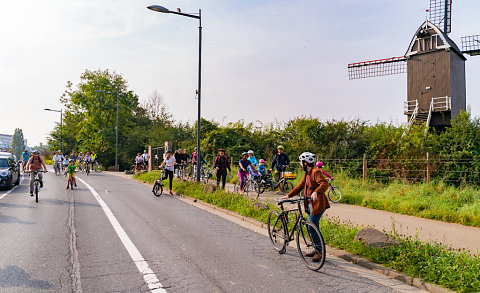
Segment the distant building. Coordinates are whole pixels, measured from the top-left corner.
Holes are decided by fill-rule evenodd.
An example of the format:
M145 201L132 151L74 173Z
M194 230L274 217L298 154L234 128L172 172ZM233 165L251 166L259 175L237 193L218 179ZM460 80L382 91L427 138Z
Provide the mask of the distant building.
M10 151L12 147L13 135L1 134L0 135L0 150L3 152L10 152Z

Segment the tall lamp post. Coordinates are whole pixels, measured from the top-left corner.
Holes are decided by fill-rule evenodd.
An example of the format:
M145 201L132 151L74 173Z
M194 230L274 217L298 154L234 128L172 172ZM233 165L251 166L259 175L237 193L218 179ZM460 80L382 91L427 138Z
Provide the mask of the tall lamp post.
M147 7L149 9L157 12L166 13L170 13L188 17L198 19L199 21L199 52L198 75L198 88L197 92L198 96L198 107L197 130L197 156L196 154L197 162L197 167L196 180L200 181L200 169L201 164L200 155L201 154L200 149L200 133L201 127L200 123L201 115L201 62L202 40L202 36L201 13L201 9L199 9L198 15L183 13L179 11L172 11L162 6L156 5L152 5Z
M64 151L63 144L63 137L62 133L63 117L63 109L59 110L56 110L47 108L43 110L47 110L45 111L59 112L61 114L60 129L61 130L60 137L61 142L60 143L62 153L62 155Z
M116 120L116 136L115 149L116 147L115 156L115 166L117 169L118 172L118 122L119 104L119 93L106 92L101 90L93 90L98 93L109 94L115 96L116 96L117 100Z

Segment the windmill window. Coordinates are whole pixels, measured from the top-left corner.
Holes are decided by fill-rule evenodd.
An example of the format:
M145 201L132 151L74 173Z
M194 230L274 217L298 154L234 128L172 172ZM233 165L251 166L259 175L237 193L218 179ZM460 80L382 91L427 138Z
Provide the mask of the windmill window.
M437 37L437 47L442 46L444 46L445 45L442 38L441 37Z

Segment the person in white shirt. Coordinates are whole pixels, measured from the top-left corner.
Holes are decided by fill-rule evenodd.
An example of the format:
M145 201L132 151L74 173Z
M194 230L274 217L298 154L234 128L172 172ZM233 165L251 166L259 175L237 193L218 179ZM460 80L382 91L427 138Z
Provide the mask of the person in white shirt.
M174 167L176 164L175 158L172 156L172 152L171 150L167 150L164 160L160 166L161 167L165 167L165 170L164 175L161 179L162 181L166 179L168 176L169 180L169 183L170 195L174 195L172 190L173 186L173 181Z

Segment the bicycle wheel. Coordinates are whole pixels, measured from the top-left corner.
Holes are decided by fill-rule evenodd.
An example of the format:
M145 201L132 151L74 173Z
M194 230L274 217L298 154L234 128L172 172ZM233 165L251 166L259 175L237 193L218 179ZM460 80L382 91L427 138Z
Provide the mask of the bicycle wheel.
M38 204L38 199L39 187L39 183L40 182L36 181L34 186L35 200Z
M153 187L152 192L153 192L155 196L159 197L163 192L163 186L157 182L156 181Z
M340 201L342 197L342 193L341 190L337 187L331 187L328 192L328 197L332 202L336 203Z
M317 227L313 222L309 221L302 221L300 225L297 230L296 240L297 244L297 248L302 259L308 268L315 271L319 270L324 264L326 255L326 251L323 237L321 233ZM316 251L316 255L312 254Z
M283 220L279 217L279 213L276 211L271 211L268 218L268 231L270 240L273 245L275 250L282 254L286 252L286 247L287 243L286 238L287 233L286 231L286 227Z
M239 193L239 179L237 179L234 181L234 185L233 190L235 193Z
M282 185L281 186L281 191L286 194L290 193L293 189L293 184L289 181L284 181Z

